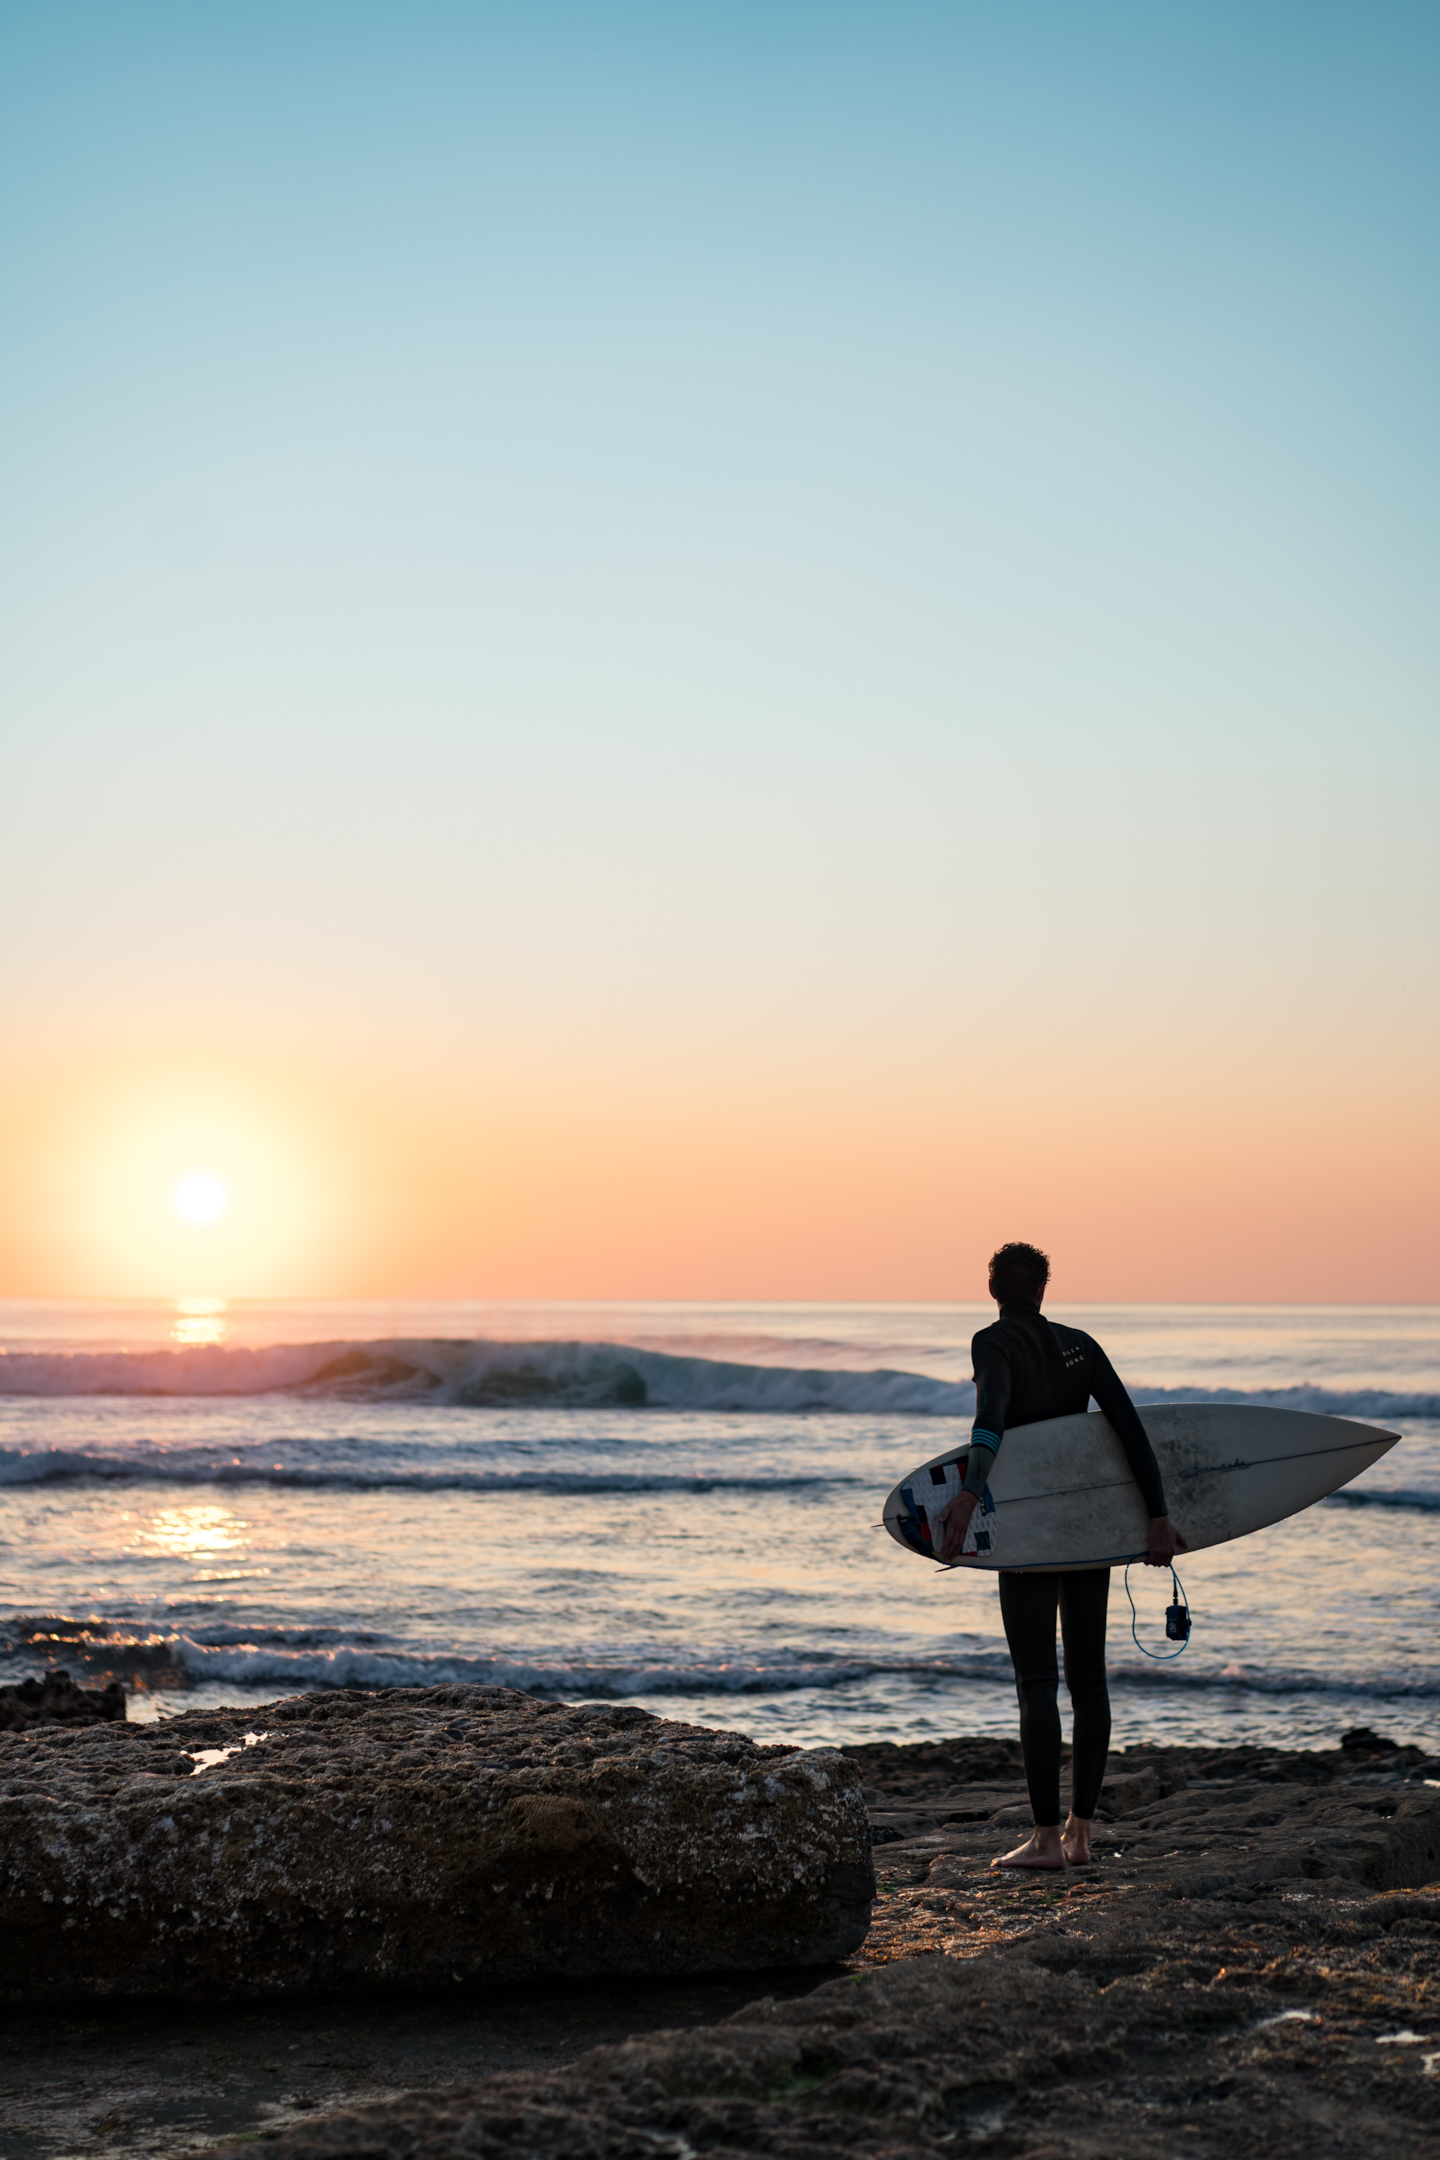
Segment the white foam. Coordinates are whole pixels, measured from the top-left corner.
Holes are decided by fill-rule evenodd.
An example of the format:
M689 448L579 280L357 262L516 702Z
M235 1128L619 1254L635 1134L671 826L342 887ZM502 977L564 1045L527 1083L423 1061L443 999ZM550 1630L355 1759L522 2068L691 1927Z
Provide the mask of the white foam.
M787 1414L810 1411L954 1415L973 1406L973 1386L900 1371L750 1365L607 1344L563 1342L448 1342L388 1338L362 1343L333 1341L258 1349L207 1346L188 1349L0 1353L0 1395L209 1397L299 1393L360 1400L427 1400L482 1407L521 1407L548 1403L623 1408L657 1408Z
M245 1397L294 1393L350 1400L423 1401L497 1407L554 1404L769 1414L820 1412L964 1416L973 1409L973 1385L898 1369L754 1364L604 1342L378 1338L279 1344L263 1348L214 1346L126 1350L0 1351L0 1396ZM1135 1399L1238 1402L1373 1419L1440 1417L1440 1398L1432 1393L1294 1385L1275 1389L1137 1387ZM1434 1495L1406 1495L1410 1504L1438 1504Z

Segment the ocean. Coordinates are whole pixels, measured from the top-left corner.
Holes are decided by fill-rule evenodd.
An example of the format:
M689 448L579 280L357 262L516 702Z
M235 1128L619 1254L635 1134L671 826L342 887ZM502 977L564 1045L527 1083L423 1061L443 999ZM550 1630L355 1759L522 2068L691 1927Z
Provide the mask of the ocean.
M317 1689L498 1681L545 1697L635 1703L659 1713L804 1745L1014 1731L1016 1710L993 1581L907 1556L879 1527L880 1504L896 1478L969 1423L969 1338L992 1306L244 1303L192 1298L176 1304L0 1301L0 1681L63 1665L82 1680L122 1679L139 1719ZM1112 1580L1109 1646L1116 1741L1331 1743L1356 1724L1440 1749L1440 1313L1428 1308L1053 1307L1104 1342L1137 1401L1228 1400L1316 1409L1391 1425L1403 1441L1355 1484L1291 1521L1180 1563L1195 1630L1182 1658L1161 1664L1136 1647L1121 1571ZM1140 1643L1163 1653L1168 1574L1132 1568Z

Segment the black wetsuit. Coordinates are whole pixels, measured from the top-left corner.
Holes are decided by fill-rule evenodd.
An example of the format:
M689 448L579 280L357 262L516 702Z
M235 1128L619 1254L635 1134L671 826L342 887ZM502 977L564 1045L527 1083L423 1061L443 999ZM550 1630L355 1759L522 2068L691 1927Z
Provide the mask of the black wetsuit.
M1057 1606L1064 1648L1064 1673L1073 1708L1072 1812L1083 1819L1092 1818L1102 1784L1111 1728L1104 1655L1109 1569L1047 1573L1000 1572L1001 1612L1015 1669L1023 1754L1032 1809L1037 1826L1058 1826L1061 1746L1055 1633ZM1003 1303L999 1320L973 1337L972 1352L977 1394L967 1490L981 1492L1008 1428L1087 1410L1092 1396L1116 1432L1152 1519L1168 1514L1158 1465L1135 1408L1103 1350L1087 1333L1047 1321L1035 1303Z

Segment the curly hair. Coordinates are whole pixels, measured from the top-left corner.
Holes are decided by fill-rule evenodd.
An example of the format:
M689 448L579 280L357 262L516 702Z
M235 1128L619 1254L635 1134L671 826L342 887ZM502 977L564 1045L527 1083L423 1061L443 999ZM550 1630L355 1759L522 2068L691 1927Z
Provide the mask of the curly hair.
M1001 1304L1018 1301L1039 1302L1048 1283L1050 1272L1050 1258L1036 1246L1022 1242L1010 1242L998 1249L990 1259L988 1279L990 1295Z

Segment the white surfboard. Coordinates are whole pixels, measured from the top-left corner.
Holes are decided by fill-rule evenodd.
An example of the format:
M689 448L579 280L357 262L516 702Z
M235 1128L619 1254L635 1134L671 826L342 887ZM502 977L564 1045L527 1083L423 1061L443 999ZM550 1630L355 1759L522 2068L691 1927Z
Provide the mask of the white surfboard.
M1400 1435L1348 1419L1260 1406L1184 1403L1137 1407L1161 1469L1171 1519L1192 1552L1248 1534L1301 1510L1353 1479L1395 1444ZM957 1565L1025 1571L1093 1568L1139 1558L1148 1551L1148 1514L1117 1437L1102 1414L1090 1411L1008 1430ZM939 1515L962 1487L968 1463L967 1445L945 1451L900 1481L884 1504L885 1527L909 1551L935 1559L943 1537Z

